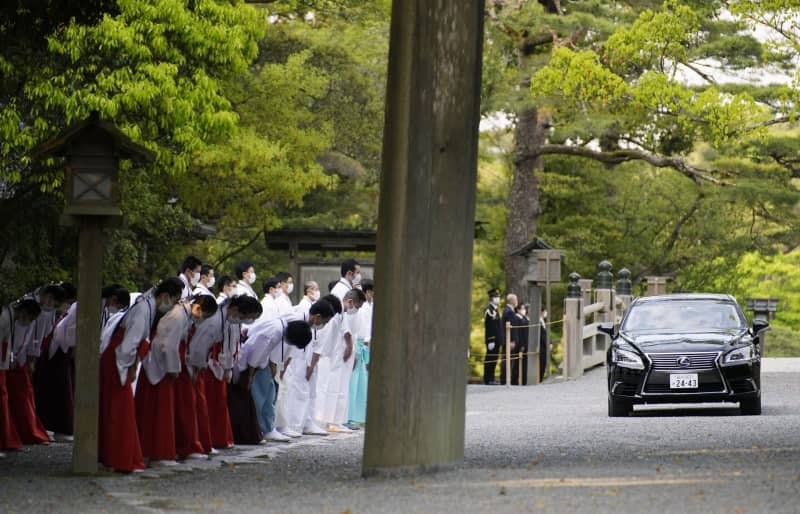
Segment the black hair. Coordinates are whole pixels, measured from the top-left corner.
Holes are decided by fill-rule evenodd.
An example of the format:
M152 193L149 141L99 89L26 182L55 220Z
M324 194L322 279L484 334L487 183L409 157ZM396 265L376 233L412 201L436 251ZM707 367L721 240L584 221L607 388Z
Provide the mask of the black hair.
M106 286L102 288L101 293L101 297L102 299L106 299L110 297L114 292L117 288L123 287L119 284L115 283Z
M309 311L309 315L314 315L318 314L324 319L329 319L333 317L335 313L333 306L327 300L321 299L314 303L311 307Z
M201 309L206 316L206 317L214 314L218 310L218 305L214 297L210 295L206 294L199 294L192 297L192 304L200 305Z
M29 298L25 298L17 301L12 304L14 311L18 313L25 313L32 319L37 318L41 312L41 308L39 304L34 300Z
M263 293L268 295L269 289L277 287L278 283L279 283L278 279L274 277L270 277L263 282Z
M363 279L361 282L361 290L365 292L369 291L373 291L374 293L374 281L370 279Z
M64 301L71 300L73 301L77 299L77 290L75 286L71 283L67 282L61 282L60 286L64 293Z
M128 290L124 287L120 286L112 292L109 298L116 298L117 302L127 307L130 305L130 294Z
M202 266L202 262L195 256L189 255L184 259L178 272L179 273L183 273L188 269L193 271L196 268Z
M353 299L361 303L366 302L366 296L362 290L354 288L346 293L345 298Z
M329 293L332 292L332 291L335 286L339 281L338 280L334 280L330 282L329 281L328 288Z
M283 271L276 273L275 277L278 281L279 282L287 282L289 278L293 278L293 276L288 272Z
M171 297L180 297L183 290L183 282L177 277L168 277L160 282L156 287L153 294L156 298L162 294L167 293Z
M307 281L304 285L304 294L308 294L309 290L316 286L317 288L319 287L317 283L313 281Z
M253 267L252 262L248 261L242 261L237 263L234 270L235 275L238 279L242 279L245 272L247 272L249 268Z
M347 272L355 272L356 266L360 266L357 260L351 258L346 260L342 263L340 271L342 277L346 276Z
M60 303L64 301L65 297L65 292L61 286L53 284L48 284L42 288L39 292L39 297L43 296L48 294L52 296L55 302Z
M214 267L212 265L208 264L203 264L201 267L200 276L205 276L209 275L210 272L214 271Z
M228 305L236 307L238 309L240 317L250 317L257 318L262 314L263 308L261 304L257 299L247 295L240 295L236 296L233 296L229 301Z
M222 292L224 288L225 287L231 284L235 279L228 275L223 275L225 276L220 277L218 281L217 282L217 286L219 291Z
M326 301L332 306L335 313L342 313L342 305L340 299L334 295L330 294L321 298L320 301Z
M308 345L312 338L310 326L306 321L300 320L287 322L286 333L286 339L288 343L301 349L303 349Z

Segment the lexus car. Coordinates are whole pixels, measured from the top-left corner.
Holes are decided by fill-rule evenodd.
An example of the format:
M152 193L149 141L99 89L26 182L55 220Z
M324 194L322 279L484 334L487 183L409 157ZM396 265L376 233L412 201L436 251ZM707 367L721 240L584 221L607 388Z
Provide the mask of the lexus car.
M761 411L760 365L761 353L759 335L768 328L768 322L757 320L750 327L740 307L732 296L718 294L677 294L637 298L627 309L617 330L609 324L601 326L601 330L613 337L607 356L608 412L611 417L628 416L636 404L729 402L738 402L742 415L759 415Z

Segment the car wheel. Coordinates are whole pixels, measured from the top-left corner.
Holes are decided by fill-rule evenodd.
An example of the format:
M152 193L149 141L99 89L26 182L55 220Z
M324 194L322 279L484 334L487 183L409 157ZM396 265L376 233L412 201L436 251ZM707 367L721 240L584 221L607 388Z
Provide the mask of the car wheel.
M742 415L760 415L762 411L761 404L761 396L753 399L744 400L740 401L740 411Z
M632 409L632 405L629 401L619 400L615 399L610 396L608 398L608 417L628 417Z

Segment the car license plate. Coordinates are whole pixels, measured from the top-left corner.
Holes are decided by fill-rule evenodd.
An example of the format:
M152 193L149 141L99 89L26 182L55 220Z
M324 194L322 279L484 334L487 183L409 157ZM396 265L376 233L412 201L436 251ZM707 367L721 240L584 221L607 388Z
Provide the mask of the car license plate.
M698 374L694 373L695 374L670 374L670 388L673 389L694 388L698 388L699 384L698 378Z

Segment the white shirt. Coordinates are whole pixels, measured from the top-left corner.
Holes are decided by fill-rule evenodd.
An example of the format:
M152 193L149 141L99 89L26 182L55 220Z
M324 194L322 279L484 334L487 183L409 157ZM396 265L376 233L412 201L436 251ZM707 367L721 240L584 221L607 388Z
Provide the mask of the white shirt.
M192 287L189 282L184 273L180 273L178 276L183 284L183 289L181 295L181 300L184 300L188 298L192 295Z
M178 303L160 319L157 326L156 333L151 342L150 349L142 362L143 367L150 383L156 385L169 373L177 373L181 372L180 353L180 342L186 339L192 322L190 312L192 304L184 303Z
M343 301L345 295L352 289L352 285L344 278L340 278L338 282L335 285L331 292L331 294L335 295L340 301Z
M43 310L32 324L32 330L27 345L27 355L37 358L40 354L42 340L52 332L56 322L57 314L54 310L47 312Z
M324 357L333 358L338 346L340 340L342 340L341 328L342 320L342 314L335 314L331 319L321 330L317 332L318 345L314 352L319 354Z
M142 342L150 340L152 323L155 318L156 311L155 300L151 295L143 297L132 306L127 309L111 315L102 331L100 353L105 352L116 330L121 329L125 330L122 341L115 351L115 358L122 386L127 380L127 370L136 363L139 347Z
M76 341L77 307L77 302L73 302L70 306L66 314L56 325L50 345L48 358L53 358L57 349L61 349L62 353L66 353L69 349L75 347Z
M203 284L198 283L198 284L194 289L192 293L194 295L208 295L214 297L214 295L210 289L206 286Z
M296 306L293 307L293 311L298 314L303 316L301 318L307 321L310 309L314 302L312 299L307 296L303 296L303 297Z
M275 302L278 311L278 315L281 316L291 313L293 310L291 299L281 289L278 296L275 300Z
M269 365L270 355L278 348L287 346L284 342L284 332L287 321L280 319L272 319L274 320L263 321L259 320L249 327L247 341L241 346L240 355L237 365L238 371L243 372L250 368L264 369Z
M364 302L358 313L358 337L368 344L371 341L373 306L371 302Z
M261 301L262 308L263 310L261 315L258 319L258 321L267 321L275 319L280 317L279 307L277 303L275 298L270 294L266 294Z
M258 296L253 289L250 284L246 283L246 280L242 278L238 280L236 289L235 294L238 295L243 295L252 297L258 299Z

